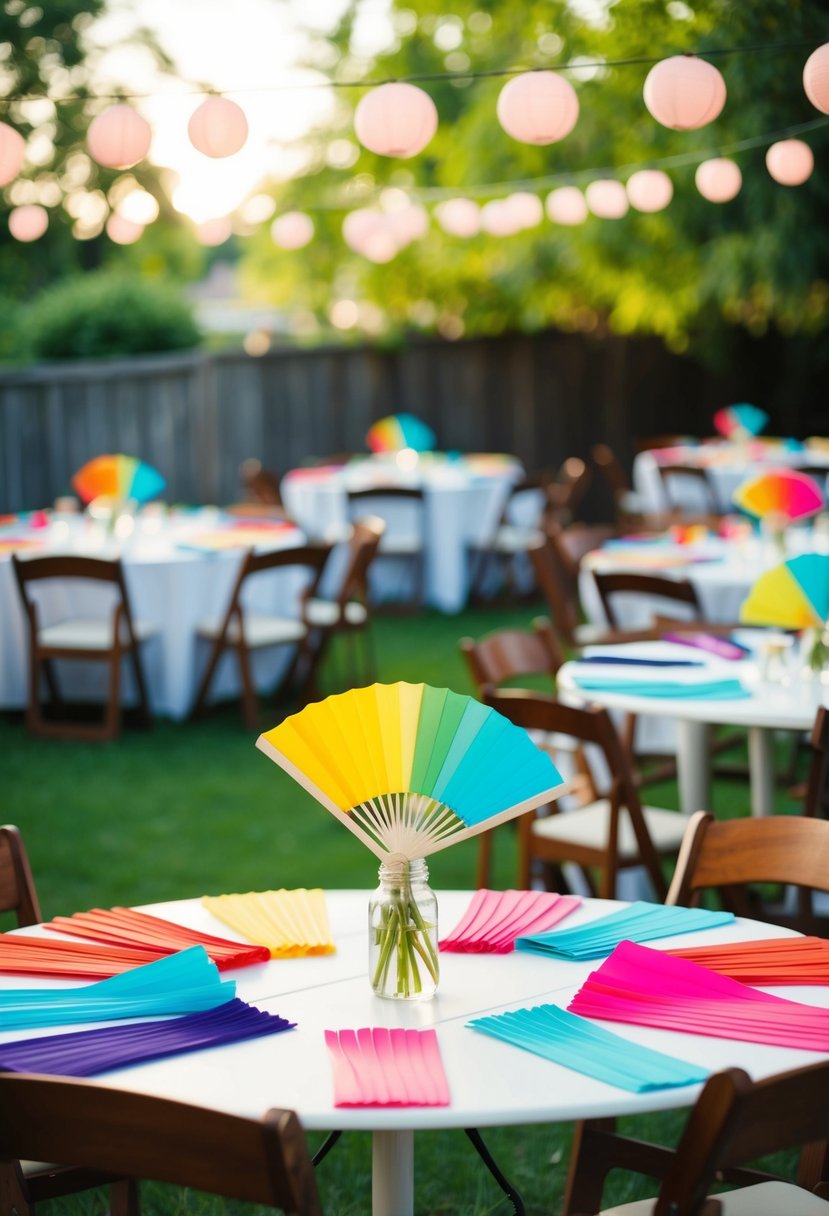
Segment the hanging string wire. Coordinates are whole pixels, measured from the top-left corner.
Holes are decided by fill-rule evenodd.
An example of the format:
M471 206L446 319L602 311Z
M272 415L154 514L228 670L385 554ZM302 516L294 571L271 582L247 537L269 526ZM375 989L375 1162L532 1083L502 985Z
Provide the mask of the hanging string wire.
M331 79L285 82L266 86L256 85L227 88L194 87L169 96L176 98L184 96L237 95L323 89L367 89L390 83L412 83L465 82L481 79L500 78L541 71L581 73L592 69L653 65L672 55L694 55L702 58L764 53L777 53L816 48L813 38L752 45L708 48L699 51L669 50L655 56L635 56L613 59L580 60L573 63L515 66L489 69L468 69L452 71L413 73L366 79ZM56 106L86 101L138 101L158 98L159 92L132 92L120 91L108 93L76 93L54 97L42 92L9 93L0 98L0 106L15 103L49 100Z

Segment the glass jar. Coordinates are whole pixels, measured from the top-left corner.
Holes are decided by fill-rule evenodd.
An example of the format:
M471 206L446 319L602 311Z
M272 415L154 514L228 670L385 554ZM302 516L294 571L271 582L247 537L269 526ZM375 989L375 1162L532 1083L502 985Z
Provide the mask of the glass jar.
M384 998L406 1000L424 1000L432 998L437 988L439 970L438 953L437 898L428 883L428 869L424 859L409 860L401 857L389 857L380 865L378 886L369 903L369 977L375 994Z

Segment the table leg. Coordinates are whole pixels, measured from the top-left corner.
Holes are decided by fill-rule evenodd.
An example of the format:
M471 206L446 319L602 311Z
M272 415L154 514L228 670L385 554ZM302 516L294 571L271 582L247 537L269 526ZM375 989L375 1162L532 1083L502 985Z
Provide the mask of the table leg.
M770 729L755 726L748 729L748 744L751 794L751 815L756 816L767 816L774 813L773 801L774 787L773 733Z
M413 1216L414 1206L413 1148L414 1133L410 1130L393 1131L374 1131L372 1149L372 1216Z
M685 720L678 720L678 745L677 764L680 810L688 816L698 810L712 810L711 749L711 727L708 723Z

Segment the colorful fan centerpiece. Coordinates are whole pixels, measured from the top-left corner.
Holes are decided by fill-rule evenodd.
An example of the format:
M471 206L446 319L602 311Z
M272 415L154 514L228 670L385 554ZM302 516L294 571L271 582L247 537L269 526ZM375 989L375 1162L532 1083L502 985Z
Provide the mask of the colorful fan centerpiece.
M142 503L147 502L162 493L166 486L166 481L156 469L134 457L121 454L105 454L92 459L80 468L72 477L72 486L85 505L101 497L117 503L135 502Z
M758 435L764 428L768 421L768 416L765 411L750 403L738 403L717 410L713 417L713 423L719 434L729 439L746 440Z
M741 483L733 493L733 503L762 522L772 517L780 521L783 525L812 516L824 508L824 496L819 485L811 476L793 469L769 469Z
M754 583L741 607L740 618L745 624L774 626L783 629L822 629L829 613L829 554L806 553L794 557L764 572Z
M411 863L547 803L564 792L564 782L548 755L538 749L524 730L471 697L423 684L398 683L357 688L309 705L257 739L257 747L283 768L381 860L381 885L386 880L385 920L374 943L380 965L371 978L378 994L413 998L422 993L422 968L437 981L437 925L425 923L412 890Z
M366 436L367 445L372 452L379 453L396 452L406 448L419 452L429 452L434 450L436 445L436 436L430 427L415 416L408 413L400 413L379 419L369 429Z

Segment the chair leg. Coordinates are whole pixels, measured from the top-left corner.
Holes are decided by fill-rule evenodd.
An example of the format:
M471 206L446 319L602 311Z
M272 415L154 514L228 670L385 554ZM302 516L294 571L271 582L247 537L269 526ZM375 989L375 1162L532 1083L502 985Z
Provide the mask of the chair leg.
M4 1213L13 1213L17 1216L35 1216L35 1210L26 1195L21 1184L20 1169L19 1164L13 1161L0 1165L0 1210Z
M249 659L249 652L244 639L240 637L236 647L242 686L241 698L244 718L246 723L251 729L255 729L258 721L258 700L252 678Z
M210 656L199 686L191 714L191 718L201 717L206 707L206 700L208 691L213 679L219 660L225 649L225 640L223 636L213 642Z
M134 1179L124 1179L113 1183L109 1189L109 1216L140 1216L140 1207L138 1181Z
M138 646L130 649L130 657L139 698L139 719L142 725L148 728L151 724L152 718L151 709Z
M608 1150L609 1137L615 1134L616 1122L615 1118L580 1120L575 1126L570 1158L563 1199L562 1216L586 1216L600 1211L603 1190L606 1176L613 1164L613 1157Z
M116 647L109 661L110 673L108 701L106 707L103 725L101 731L101 737L105 739L115 739L119 733L121 719L120 696L120 686L121 664L123 654L120 647Z
M493 829L480 834L476 875L476 886L479 890L490 887L491 878L493 835Z

